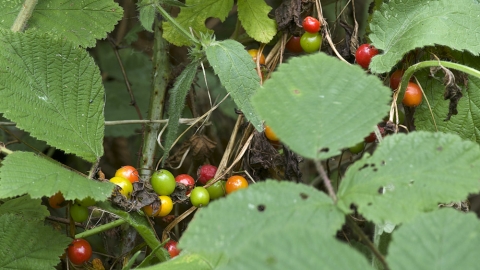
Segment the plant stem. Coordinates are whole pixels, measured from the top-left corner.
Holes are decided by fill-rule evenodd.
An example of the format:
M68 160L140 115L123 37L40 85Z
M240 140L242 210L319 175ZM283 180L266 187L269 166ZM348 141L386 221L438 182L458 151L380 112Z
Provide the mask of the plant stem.
M38 0L25 0L25 1L11 28L11 31L15 32L19 32L23 31L29 19L33 13L34 9L37 4Z
M320 161L315 161L315 164L318 171L323 179L325 186L327 189L329 195L335 203L337 201L337 197L336 196L330 180L323 167L323 166Z
M479 78L480 78L480 71L461 64L446 61L432 60L427 61L423 61L409 67L405 72L402 79L400 86L401 92L405 91L405 90L410 79L414 72L418 70L418 69L437 66L442 66L447 68L451 68Z
M176 20L171 17L166 10L161 7L161 5L157 5L157 8L163 17L175 27L178 31L195 44L200 44L200 42L198 40L179 24L178 24Z
M10 150L5 147L1 144L0 145L0 152L9 155L7 154L11 154L14 152Z
M165 99L170 75L170 68L168 50L168 43L162 38L163 31L160 20L156 18L155 22L154 45L153 49L154 53L153 60L154 67L153 72L153 88L151 93L148 120L158 120L162 119L163 115ZM156 148L157 148L157 135L159 134L161 125L160 123L154 123L145 127L145 137L143 147L140 173L143 179L149 179L154 169Z
M75 235L75 239L88 237L114 228L121 225L126 223L127 221L123 219L119 219L112 222L99 226L94 228Z
M361 239L377 258L382 264L384 266L384 270L389 270L389 267L384 257L379 251L376 247L369 239L362 230L357 224L351 217L351 216L347 215L346 219L347 223L349 226Z

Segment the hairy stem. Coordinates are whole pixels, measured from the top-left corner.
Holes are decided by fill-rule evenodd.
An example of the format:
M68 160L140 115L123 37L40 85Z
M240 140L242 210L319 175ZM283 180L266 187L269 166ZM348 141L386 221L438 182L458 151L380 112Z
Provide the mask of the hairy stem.
M35 8L38 2L38 0L25 0L25 1L11 28L11 31L15 32L19 32L23 31Z
M157 8L161 15L169 22L184 36L195 44L200 44L200 42L177 22L177 21L170 16L166 10L161 7L161 5L157 5Z
M75 235L75 239L88 237L105 231L109 230L126 223L126 220L123 219L119 219L112 222L102 225L86 231L80 233Z

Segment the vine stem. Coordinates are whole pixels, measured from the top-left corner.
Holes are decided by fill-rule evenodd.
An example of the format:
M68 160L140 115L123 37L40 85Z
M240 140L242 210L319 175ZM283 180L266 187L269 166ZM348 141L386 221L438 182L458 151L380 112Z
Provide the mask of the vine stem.
M164 18L174 26L178 31L195 44L200 44L199 40L192 35L185 29L175 20L170 16L166 10L161 7L161 5L157 4L157 8L158 10Z
M325 186L327 189L329 195L335 203L337 200L337 198L333 188L330 180L327 175L323 166L320 161L315 161L315 165L317 169L324 181Z
M0 145L0 152L9 155L7 154L11 154L14 152L10 150L5 147L1 144Z
M38 2L38 0L25 0L25 1L11 28L11 31L15 32L19 32L23 31L36 6Z
M80 233L75 235L75 239L88 237L105 231L109 230L126 223L127 221L123 219L119 219L112 222L102 225L86 231Z
M349 226L362 240L372 252L382 264L384 266L384 270L389 270L389 266L385 260L385 258L376 247L369 239L358 225L352 218L349 214L346 218L347 223Z

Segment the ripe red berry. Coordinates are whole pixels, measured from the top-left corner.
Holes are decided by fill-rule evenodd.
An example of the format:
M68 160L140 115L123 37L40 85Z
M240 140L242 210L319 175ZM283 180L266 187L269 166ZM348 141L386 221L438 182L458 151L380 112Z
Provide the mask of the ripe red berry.
M180 252L180 251L177 247L177 242L173 240L169 240L164 246L165 248L169 253L170 254L170 258L173 258L177 256Z
M398 87L400 83L404 73L405 72L401 69L400 69L393 72L390 77L390 87L392 90L396 90Z
M184 185L187 187L187 191L186 193L187 195L190 194L191 190L195 185L195 180L190 175L186 174L180 174L175 177L175 181Z
M305 31L309 32L310 33L316 33L320 30L321 26L321 24L316 18L309 16L307 16L303 21L302 25Z
M370 63L372 58L379 53L377 49L373 46L369 44L362 44L357 50L355 55L356 61L359 65L365 69L368 69Z
M215 175L217 170L217 167L209 164L205 164L205 165L200 166L198 170L197 169L197 174L198 180L201 184L205 185L210 179L214 178Z
M92 254L92 249L90 245L86 240L82 239L76 239L69 245L67 253L68 253L68 257L73 264L79 265L89 260Z

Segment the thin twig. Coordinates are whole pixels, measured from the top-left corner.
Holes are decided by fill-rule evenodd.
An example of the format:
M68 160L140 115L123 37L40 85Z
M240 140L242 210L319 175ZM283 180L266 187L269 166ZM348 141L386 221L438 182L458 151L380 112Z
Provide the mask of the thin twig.
M318 161L318 160L314 162L317 169L324 181L324 183L329 195L335 203L337 201L337 197L336 196L330 180L327 175L320 161Z

